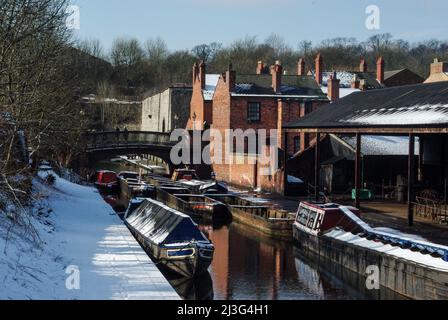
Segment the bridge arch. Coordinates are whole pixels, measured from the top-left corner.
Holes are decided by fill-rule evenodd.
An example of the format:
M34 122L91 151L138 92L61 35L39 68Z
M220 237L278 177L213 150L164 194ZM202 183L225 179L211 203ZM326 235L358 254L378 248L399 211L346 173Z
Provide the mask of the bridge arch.
M106 132L95 132L87 134L87 145L86 150L90 164L103 160L110 159L115 157L134 154L143 155L143 154L152 155L161 159L167 164L171 173L177 167L170 161L170 154L172 147L178 142L170 140L170 133L151 132L141 131L108 131Z

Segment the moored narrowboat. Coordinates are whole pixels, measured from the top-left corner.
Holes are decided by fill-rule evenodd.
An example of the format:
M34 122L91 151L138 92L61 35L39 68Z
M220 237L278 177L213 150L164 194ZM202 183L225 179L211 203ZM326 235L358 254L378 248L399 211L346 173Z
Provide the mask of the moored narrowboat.
M98 188L100 192L108 194L112 194L118 192L119 188L118 178L116 173L112 171L104 170L100 170L95 173L95 179L94 183L97 188Z
M272 238L277 238L283 240L292 240L292 226L294 222L294 216L286 211L276 209L269 206L254 202L234 194L206 194L207 197L226 204L230 211L231 212L232 220L238 222L263 233L264 234Z
M214 246L199 229L190 217L155 200L151 199L145 199L138 208L131 212L126 216L125 223L145 250L156 260L171 270L183 276L191 278L198 276L206 271L212 262L214 250Z
M403 234L396 230L372 228L360 218L360 212L356 208L343 206L335 204L319 204L302 202L299 207L293 229L293 234L297 245L302 253L318 257L320 263L326 265L337 264L364 277L368 275L371 270L378 270L378 284L392 290L408 298L419 299L448 299L448 293L448 247L432 243L413 235Z

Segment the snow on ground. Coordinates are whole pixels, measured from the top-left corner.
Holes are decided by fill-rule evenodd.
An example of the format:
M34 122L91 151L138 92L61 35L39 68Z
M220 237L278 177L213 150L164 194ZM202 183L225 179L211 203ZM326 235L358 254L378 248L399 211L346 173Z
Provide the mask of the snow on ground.
M74 184L58 177L51 171L40 171L39 176L44 179L51 173L56 176L55 185L49 186L36 179L34 183L36 194L40 193L48 196L35 207L36 214L32 221L38 232L42 243L39 245L30 241L27 232L24 228L14 228L5 242L10 220L0 217L0 299L98 299L102 300L113 299L180 299L174 290L135 240L126 227L107 204L101 198L95 189ZM67 269L71 265L79 269L80 290L67 290L66 281L69 276L73 276L73 269Z

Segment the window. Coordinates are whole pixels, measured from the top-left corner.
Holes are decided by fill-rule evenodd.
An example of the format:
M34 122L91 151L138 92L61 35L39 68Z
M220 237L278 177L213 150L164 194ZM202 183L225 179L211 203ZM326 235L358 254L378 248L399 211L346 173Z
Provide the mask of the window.
M296 153L300 151L301 149L301 137L299 136L295 136L294 139L294 153Z
M247 114L248 122L260 122L261 120L261 105L260 103L256 103L252 102L248 104Z
M310 210L306 208L302 207L300 207L297 216L296 221L300 223L302 225L306 226L307 224L308 219Z

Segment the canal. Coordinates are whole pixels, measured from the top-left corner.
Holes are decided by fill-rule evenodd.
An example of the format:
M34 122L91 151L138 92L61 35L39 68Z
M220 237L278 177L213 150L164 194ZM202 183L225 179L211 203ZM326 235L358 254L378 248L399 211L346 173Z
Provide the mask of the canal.
M226 226L218 227L200 223L200 230L214 243L215 249L213 261L208 273L195 280L181 278L158 265L162 272L181 297L187 300L205 300L209 299L224 300L311 300L384 299L398 299L402 297L387 289L383 288L379 290L367 290L365 284L365 278L337 269L333 266L319 264L315 258L303 256L292 242L273 240L254 230L236 223ZM97 168L117 171L126 170L137 170L131 166L120 162L99 163Z

